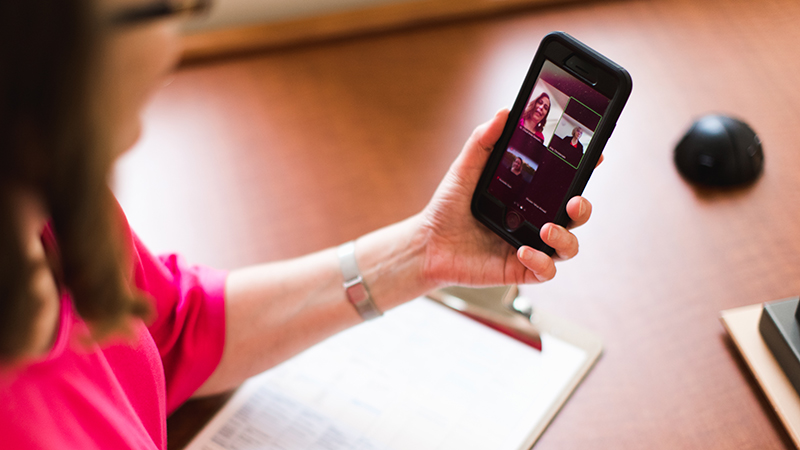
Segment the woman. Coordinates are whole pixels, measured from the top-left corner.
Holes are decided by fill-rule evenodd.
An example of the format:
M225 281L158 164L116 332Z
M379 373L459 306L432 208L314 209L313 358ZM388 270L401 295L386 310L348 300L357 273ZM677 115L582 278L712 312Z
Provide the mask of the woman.
M523 162L521 158L517 156L512 164L510 171L515 175L519 176L521 174L523 167Z
M582 129L579 127L574 127L572 131L571 136L568 137L569 141L569 145L578 150L582 153L583 151L583 144L579 141L583 133Z
M188 398L222 392L337 332L441 286L535 283L555 276L553 259L526 246L516 251L471 218L468 202L486 160L508 117L504 110L474 131L424 211L401 222L360 237L354 243L291 260L225 272L189 265L176 255L153 257L131 231L106 185L113 161L137 140L140 130L139 113L147 98L177 61L179 16L202 5L183 2L155 4L148 0L22 0L0 4L0 55L5 65L0 74L0 299L0 424L4 448L166 449L166 416ZM579 249L574 234L550 223L542 228L542 239L557 250L557 259L571 259ZM592 205L577 196L567 206L575 227L588 220Z
M544 141L543 131L551 105L551 102L548 94L543 92L534 100L529 103L523 113L520 121L520 125L530 132L540 141Z

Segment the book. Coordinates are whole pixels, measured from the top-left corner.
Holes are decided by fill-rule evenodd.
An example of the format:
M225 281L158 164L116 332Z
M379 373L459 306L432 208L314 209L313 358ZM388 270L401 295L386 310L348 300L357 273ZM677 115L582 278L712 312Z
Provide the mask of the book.
M784 426L795 446L800 447L800 397L783 371L759 332L759 322L764 304L756 304L722 311L720 319L731 338Z

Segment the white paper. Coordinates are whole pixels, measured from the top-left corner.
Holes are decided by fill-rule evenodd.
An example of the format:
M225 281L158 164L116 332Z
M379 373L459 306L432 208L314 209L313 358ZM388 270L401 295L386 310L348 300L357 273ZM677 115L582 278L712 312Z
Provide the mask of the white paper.
M542 335L542 353L428 299L418 299L386 313L383 317L360 325L335 336L280 365L249 380L187 449L192 450L479 450L520 450L533 429L542 419L588 358L584 350L547 334Z

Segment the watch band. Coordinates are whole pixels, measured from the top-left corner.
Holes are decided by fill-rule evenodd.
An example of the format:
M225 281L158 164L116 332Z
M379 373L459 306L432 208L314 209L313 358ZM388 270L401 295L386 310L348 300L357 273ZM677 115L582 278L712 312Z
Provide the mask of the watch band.
M363 320L369 320L381 316L382 313L374 302L358 267L356 262L355 253L355 241L351 241L338 246L337 253L344 281L343 285L348 299L355 308Z

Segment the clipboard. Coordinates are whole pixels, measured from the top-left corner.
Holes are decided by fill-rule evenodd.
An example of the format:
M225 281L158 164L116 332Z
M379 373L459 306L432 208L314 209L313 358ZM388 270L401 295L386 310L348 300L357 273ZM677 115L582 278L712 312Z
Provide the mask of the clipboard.
M595 335L569 322L539 311L533 316L541 336L541 351L499 332L440 303L423 297L389 311L383 316L340 333L244 383L204 429L189 444L186 450L282 449L313 450L525 450L530 449L598 359L603 346Z

